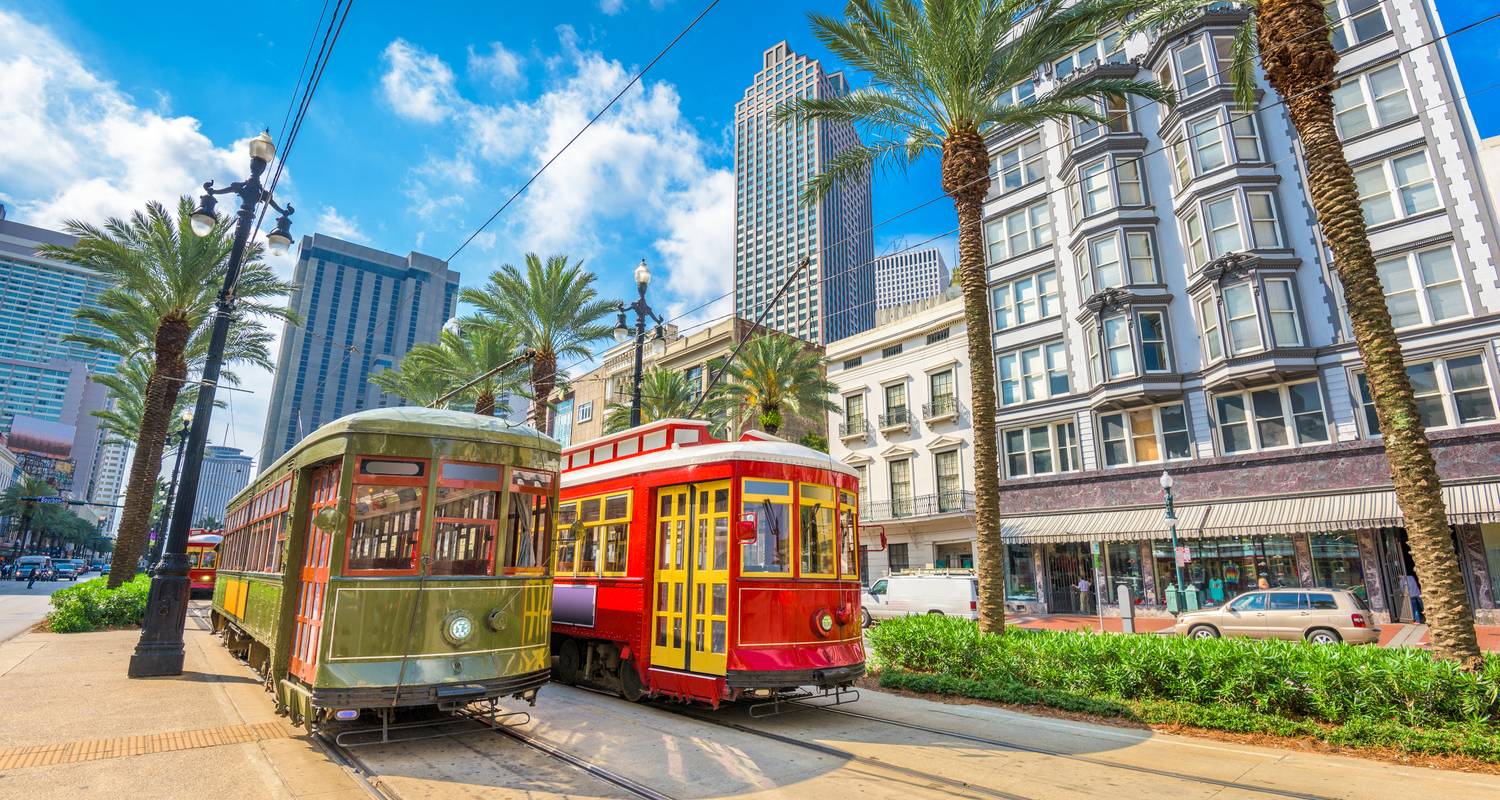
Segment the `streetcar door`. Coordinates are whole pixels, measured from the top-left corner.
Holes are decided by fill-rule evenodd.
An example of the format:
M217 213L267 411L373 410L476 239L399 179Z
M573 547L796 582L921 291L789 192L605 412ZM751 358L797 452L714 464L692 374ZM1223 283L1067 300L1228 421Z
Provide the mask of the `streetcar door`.
M694 484L694 511L692 521L692 560L689 572L691 649L688 668L695 672L724 676L727 665L727 646L730 533L730 483L726 481Z
M310 685L314 682L317 664L334 529L326 524L319 525L319 512L337 507L340 477L339 463L315 468L311 473L309 517L306 527L306 541L300 575L300 583L290 661L290 672Z
M656 538L653 602L653 633L650 664L663 668L682 669L686 668L686 627L687 562L686 558L690 511L690 488L686 486L665 487L657 493Z

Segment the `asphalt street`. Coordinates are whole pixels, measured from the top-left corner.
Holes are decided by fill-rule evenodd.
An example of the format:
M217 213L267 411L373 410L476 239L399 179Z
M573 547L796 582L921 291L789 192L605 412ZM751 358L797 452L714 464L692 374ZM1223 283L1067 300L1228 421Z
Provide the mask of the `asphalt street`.
M75 585L73 581L63 580L50 582L38 581L31 589L27 589L27 582L7 578L0 581L0 642L6 641L25 631L45 617L50 608L50 596L52 592ZM88 578L97 577L97 573L89 573Z

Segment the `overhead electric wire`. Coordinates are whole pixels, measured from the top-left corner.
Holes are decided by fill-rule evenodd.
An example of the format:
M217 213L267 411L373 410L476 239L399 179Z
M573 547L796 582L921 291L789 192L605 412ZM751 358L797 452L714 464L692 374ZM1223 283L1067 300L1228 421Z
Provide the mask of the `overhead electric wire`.
M519 188L508 198L447 257L446 261L451 263L459 254L523 193L598 120L633 87L721 1L711 0L708 4L663 48L641 69L597 112Z

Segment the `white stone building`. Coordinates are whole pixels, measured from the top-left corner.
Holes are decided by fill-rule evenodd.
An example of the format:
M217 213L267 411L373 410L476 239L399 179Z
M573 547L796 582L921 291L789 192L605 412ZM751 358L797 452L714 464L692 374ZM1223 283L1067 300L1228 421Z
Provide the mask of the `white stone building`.
M867 580L904 568L973 566L973 464L966 336L962 301L951 293L878 312L875 328L827 346L828 378L838 387L840 412L830 415L830 454L860 472L861 522L867 561L862 573ZM881 551L875 532L884 530L887 546Z

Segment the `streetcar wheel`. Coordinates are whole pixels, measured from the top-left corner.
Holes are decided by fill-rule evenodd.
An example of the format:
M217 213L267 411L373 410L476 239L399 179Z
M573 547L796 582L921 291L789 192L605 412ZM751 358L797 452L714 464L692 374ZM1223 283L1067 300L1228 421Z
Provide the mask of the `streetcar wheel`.
M577 683L580 659L577 644L571 640L566 640L558 647L557 666L555 672L555 677L559 682L571 685Z
M620 669L621 696L629 702L638 702L647 695L646 688L633 661L621 661Z
M873 620L868 609L861 608L861 622L863 628L870 628L873 624Z

